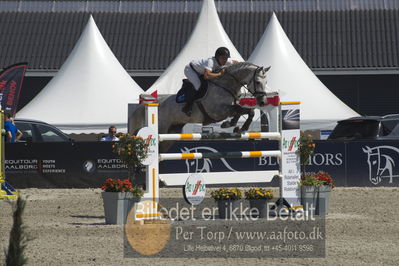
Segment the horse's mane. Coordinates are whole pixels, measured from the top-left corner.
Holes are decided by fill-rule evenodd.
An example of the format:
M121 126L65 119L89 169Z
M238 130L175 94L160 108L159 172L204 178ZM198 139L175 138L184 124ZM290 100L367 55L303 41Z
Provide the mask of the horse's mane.
M238 63L230 65L225 68L227 72L228 72L232 73L237 71L241 69L245 69L251 66L258 68L258 66L250 62L238 62Z

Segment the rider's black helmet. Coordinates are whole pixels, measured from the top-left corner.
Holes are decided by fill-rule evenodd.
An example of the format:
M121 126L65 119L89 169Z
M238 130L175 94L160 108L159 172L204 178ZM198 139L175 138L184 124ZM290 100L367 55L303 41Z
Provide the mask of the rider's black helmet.
M222 56L227 56L225 57L230 58L230 52L228 48L224 47L220 47L216 50L215 55L215 57Z

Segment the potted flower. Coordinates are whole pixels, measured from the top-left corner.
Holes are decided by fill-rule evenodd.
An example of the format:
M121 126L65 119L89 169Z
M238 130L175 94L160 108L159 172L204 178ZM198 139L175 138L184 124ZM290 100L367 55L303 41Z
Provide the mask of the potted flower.
M221 188L217 190L212 192L211 193L211 197L214 198L218 205L219 218L224 219L231 219L232 217L231 218L232 211L236 209L238 204L238 199L239 201L242 197L242 191L238 188Z
M263 188L252 188L245 192L245 198L249 200L249 202L251 211L251 215L254 210L257 215L257 216L261 218L266 217L267 211L267 201L273 198L273 192L270 190Z
M318 187L318 193L316 209L316 214L323 215L327 214L329 209L329 204L331 192L334 187L333 182L333 180L329 174L321 171L316 174L315 173L315 178L321 183Z
M112 147L114 153L116 153L119 157L128 167L128 179L123 180L117 179L107 179L102 187L103 192L101 197L103 198L106 223L117 224L123 224L125 221L129 211L134 205L143 196L144 192L142 188L132 184L133 174L138 172L138 171L142 166L142 161L146 158L148 145L143 138L128 134L124 134L119 137L119 141L114 143Z
M303 177L300 183L301 189L301 200L305 210L308 210L311 206L314 208L315 214L324 215L328 213L330 196L331 192L334 187L333 180L329 174L321 171L316 174L308 175Z
M301 188L301 203L306 211L311 211L309 210L315 211L315 210L317 203L318 192L318 188L322 183L322 181L321 181L314 176L316 175L306 175L301 178L301 180L299 184Z
M143 189L137 186L134 186L129 179L124 179L126 180L108 178L106 180L101 188L103 190L102 194L104 209L106 224L124 224L127 216L129 212L136 202L138 202L144 193Z

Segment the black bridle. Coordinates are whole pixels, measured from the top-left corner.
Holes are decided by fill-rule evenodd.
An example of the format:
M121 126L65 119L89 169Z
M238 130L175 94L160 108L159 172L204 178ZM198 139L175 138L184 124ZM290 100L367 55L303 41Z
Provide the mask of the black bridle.
M260 97L261 96L267 96L266 92L264 91L258 91L256 90L256 86L254 83L254 92L250 92L252 91L248 89L248 87L250 84L255 82L256 73L258 73L258 70L262 68L261 67L257 67L257 69L255 70L253 75L251 79L248 84L248 85L243 84L240 80L236 79L238 78L232 74L228 72L225 73L228 74L238 83L247 90L250 94L256 98ZM233 92L232 92L226 88L218 84L211 80L208 80L208 82L213 84L221 88L230 94L237 103L239 99Z
M256 72L257 74L260 68L261 70L261 67L257 67L257 68L254 72L252 77L247 85L244 84L239 80L232 74L228 72L225 72L228 74L237 82L243 87L253 96L256 98L260 97L261 96L267 96L266 92L264 91L258 91L256 88L255 80L256 76ZM254 82L254 92L253 92L249 89L248 88L252 82L253 84Z

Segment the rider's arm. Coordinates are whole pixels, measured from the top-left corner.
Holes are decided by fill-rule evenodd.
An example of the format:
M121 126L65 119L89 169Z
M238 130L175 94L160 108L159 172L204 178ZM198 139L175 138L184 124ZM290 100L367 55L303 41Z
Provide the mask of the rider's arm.
M209 80L214 78L222 76L224 73L224 69L223 69L218 73L212 73L212 71L208 69L205 69L204 72L204 78L205 80Z

